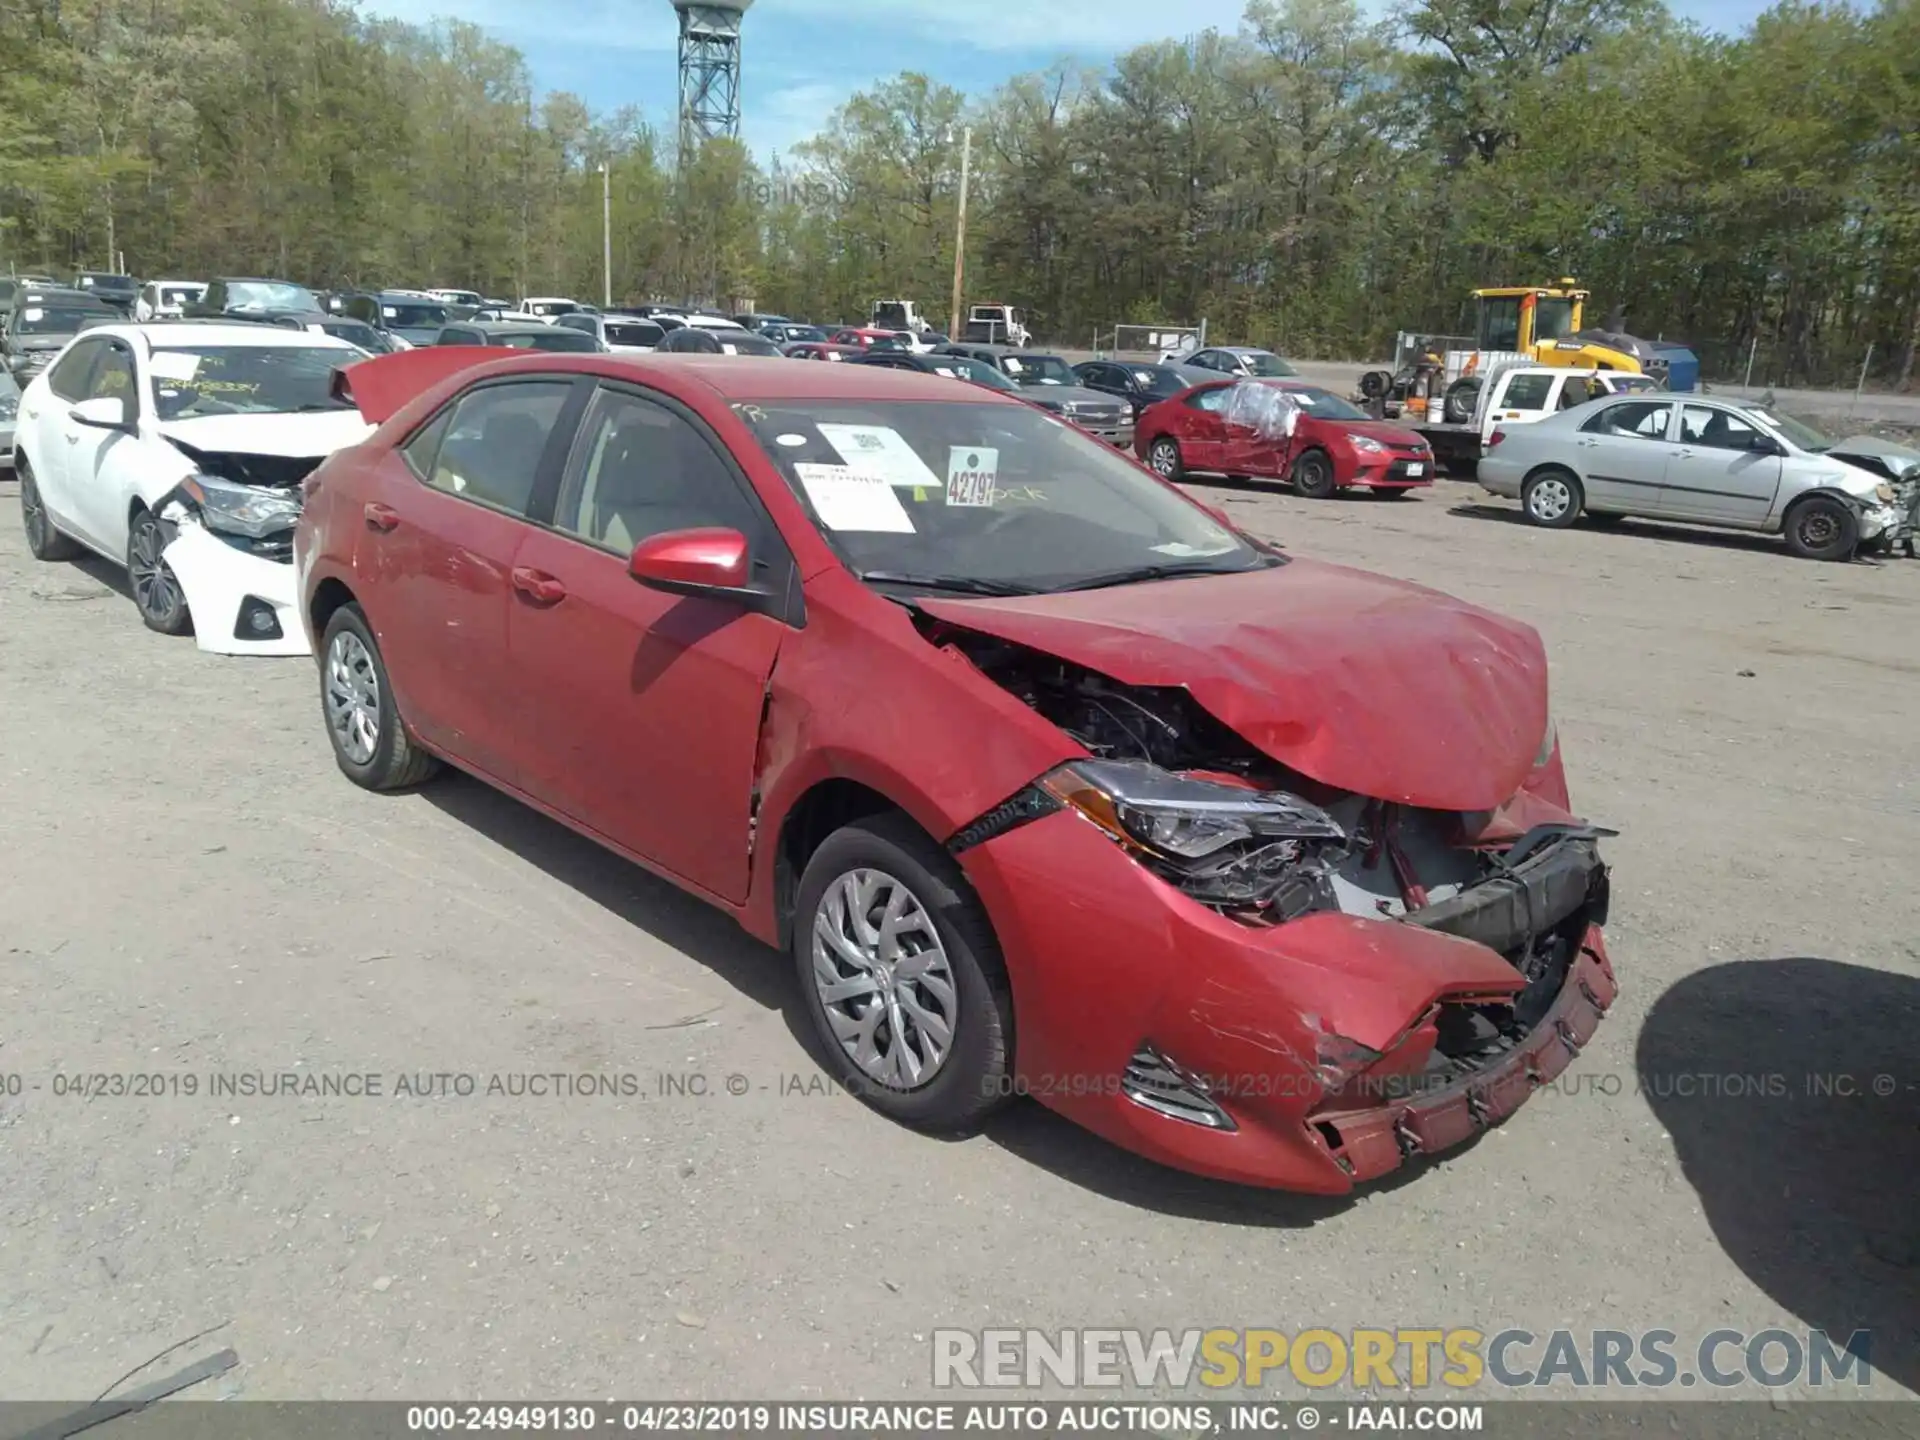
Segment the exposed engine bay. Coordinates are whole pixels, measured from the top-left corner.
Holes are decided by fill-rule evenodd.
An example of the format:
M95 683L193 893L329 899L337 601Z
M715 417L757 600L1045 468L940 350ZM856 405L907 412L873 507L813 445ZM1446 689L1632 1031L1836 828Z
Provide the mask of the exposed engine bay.
M1133 687L1024 646L947 625L930 625L929 638L952 649L1087 750L1094 760L1063 767L1073 778L1050 777L993 814L1002 829L1066 804L1095 820L1146 868L1193 899L1245 925L1271 927L1320 911L1411 924L1472 940L1504 956L1525 983L1510 1003L1442 1005L1433 1020L1438 1034L1424 1074L1404 1078L1416 1089L1443 1084L1497 1060L1537 1025L1559 995L1588 925L1604 923L1608 879L1595 842L1612 832L1577 824L1541 826L1515 839L1476 843L1487 819L1396 804L1327 787L1272 760L1199 706L1185 689Z

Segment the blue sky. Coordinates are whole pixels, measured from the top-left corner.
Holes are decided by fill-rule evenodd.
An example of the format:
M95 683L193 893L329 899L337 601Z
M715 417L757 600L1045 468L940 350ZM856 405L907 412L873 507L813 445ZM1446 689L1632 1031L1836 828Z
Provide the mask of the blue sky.
M854 93L905 70L918 70L971 95L985 95L1013 75L1041 69L1064 57L1097 67L1134 45L1211 28L1236 29L1245 0L755 0L743 30L743 140L761 160L815 133L834 109ZM677 98L677 24L669 0L362 0L366 10L418 23L445 15L476 23L526 54L537 87L573 91L599 111L637 103L657 125L671 124ZM1668 0L1679 14L1716 30L1742 30L1769 0Z

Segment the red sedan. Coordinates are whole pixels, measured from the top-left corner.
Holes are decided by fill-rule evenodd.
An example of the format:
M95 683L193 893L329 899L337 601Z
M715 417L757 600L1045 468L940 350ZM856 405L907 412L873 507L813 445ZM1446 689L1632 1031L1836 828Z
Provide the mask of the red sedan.
M1139 1154L1214 1177L1337 1193L1496 1125L1574 1058L1617 993L1602 933L1609 887L1597 831L1569 810L1540 639L1527 627L1421 588L1275 551L1086 434L1021 401L908 370L732 358L533 354L493 361L438 347L358 363L339 382L378 431L310 476L295 546L302 615L318 653L321 714L341 771L373 791L418 784L450 762L722 908L786 957L836 1078L885 1115L936 1131L968 1129L1011 1096L1028 1095Z
M1149 407L1141 413L1135 435L1135 451L1158 473L1171 480L1193 470L1289 480L1303 497L1325 498L1346 487L1366 487L1375 494L1394 495L1433 483L1436 462L1428 443L1416 432L1374 419L1328 390L1299 381L1230 379L1203 383ZM1226 411L1231 392L1237 384L1269 385L1288 394L1300 413L1293 434L1285 439L1268 438L1229 423Z
M783 350L787 358L815 361L839 362L867 352L862 347L825 342L804 341L791 343Z

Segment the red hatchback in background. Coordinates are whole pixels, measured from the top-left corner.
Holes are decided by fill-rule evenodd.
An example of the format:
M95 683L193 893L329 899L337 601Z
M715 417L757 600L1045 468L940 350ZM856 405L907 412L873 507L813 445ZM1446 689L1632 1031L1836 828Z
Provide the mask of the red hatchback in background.
M1326 498L1342 488L1363 487L1388 497L1434 483L1435 461L1428 443L1415 431L1377 420L1328 390L1298 380L1232 379L1202 384L1149 407L1139 416L1134 449L1156 472L1171 480L1196 471L1288 480L1303 497ZM1241 384L1272 386L1292 397L1300 412L1293 436L1273 440L1228 423L1226 414L1232 389Z
M934 1130L969 1129L1012 1095L1029 1095L1139 1154L1212 1177L1337 1193L1496 1125L1573 1061L1617 993L1602 933L1609 893L1599 831L1571 813L1535 632L1427 589L1287 555L1242 533L1100 441L1018 399L909 370L740 358L533 354L495 361L443 346L358 363L339 382L378 431L310 475L294 548L302 613L319 657L321 715L341 771L369 790L411 786L450 761L725 910L790 959L821 1054L838 1079L887 1116Z

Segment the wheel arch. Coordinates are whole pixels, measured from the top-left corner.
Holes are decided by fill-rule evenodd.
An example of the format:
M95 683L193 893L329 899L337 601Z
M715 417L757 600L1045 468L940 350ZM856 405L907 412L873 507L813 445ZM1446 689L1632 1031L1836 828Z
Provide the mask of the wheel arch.
M316 649L333 615L347 604L358 604L357 596L343 580L329 576L316 585L306 603L311 636Z
M781 818L773 856L773 918L778 946L784 950L791 944L794 905L801 877L811 856L830 835L851 822L884 814L896 814L922 831L936 846L941 842L904 805L870 784L840 774L816 780L789 806Z

